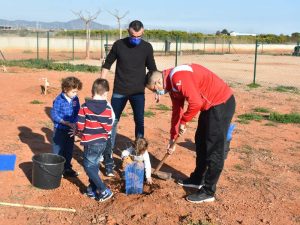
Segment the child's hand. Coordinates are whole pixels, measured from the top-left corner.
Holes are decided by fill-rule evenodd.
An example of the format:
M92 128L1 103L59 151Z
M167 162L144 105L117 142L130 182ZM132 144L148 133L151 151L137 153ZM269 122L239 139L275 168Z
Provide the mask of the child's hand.
M76 129L76 123L71 123L69 121L67 125L72 129Z
M71 127L71 128L76 127L76 124L72 123L71 123L68 121L61 120L61 124Z
M146 183L150 185L153 183L151 176L150 178L148 178L146 179Z
M70 136L71 137L76 136L74 135L78 135L78 133L76 127L73 127L73 129L72 127L68 133Z

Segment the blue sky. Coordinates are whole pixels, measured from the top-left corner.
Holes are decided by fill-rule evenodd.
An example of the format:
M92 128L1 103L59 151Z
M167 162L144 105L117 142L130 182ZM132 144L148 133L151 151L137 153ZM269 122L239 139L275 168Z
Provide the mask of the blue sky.
M50 22L57 21L69 21L77 18L71 11L89 11L93 13L100 9L102 11L95 22L112 26L116 26L116 19L106 11L119 10L120 14L130 11L129 13L122 21L125 27L131 20L138 19L144 23L145 28L178 29L186 31L197 31L205 33L214 33L225 28L229 31L262 34L260 33L286 34L290 34L294 32L300 32L300 0L253 0L249 1L237 0L207 0L203 1L199 0L142 0L138 1L114 0L5 0L1 0L0 15L0 19L16 20L20 19L24 20Z

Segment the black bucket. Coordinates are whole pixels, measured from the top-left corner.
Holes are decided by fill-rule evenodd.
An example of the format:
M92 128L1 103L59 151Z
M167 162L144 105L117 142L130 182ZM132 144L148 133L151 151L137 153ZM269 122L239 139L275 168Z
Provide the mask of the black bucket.
M64 169L65 158L61 156L55 154L49 153L41 153L43 154L34 155L32 158L33 163L32 174L32 185L38 188L45 189L54 189L59 187L60 185L62 176Z

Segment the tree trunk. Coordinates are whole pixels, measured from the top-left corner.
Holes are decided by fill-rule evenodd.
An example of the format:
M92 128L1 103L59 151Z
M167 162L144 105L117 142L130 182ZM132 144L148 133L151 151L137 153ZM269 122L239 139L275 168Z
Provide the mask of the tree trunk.
M86 59L89 59L90 57L90 30L89 23L86 23Z
M122 32L120 20L118 20L119 34L119 39L123 38L122 37Z

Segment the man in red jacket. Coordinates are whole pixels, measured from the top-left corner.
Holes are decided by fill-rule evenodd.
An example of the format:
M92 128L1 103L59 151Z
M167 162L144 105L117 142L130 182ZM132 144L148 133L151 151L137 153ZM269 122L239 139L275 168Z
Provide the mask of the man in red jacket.
M229 126L235 110L235 101L232 90L226 83L215 74L203 66L197 64L183 65L168 69L161 72L157 71L148 73L146 82L147 88L155 92L158 96L169 92L172 102L172 114L169 147L174 142L177 137L185 132L187 123L193 119L197 113L201 111L198 121L198 127L195 135L196 153L196 166L193 172L188 179L178 181L178 184L185 187L190 187L199 189L196 193L186 196L187 200L194 203L206 202L210 202L215 200L214 196L216 191L216 186L224 165L224 147ZM172 154L176 148L168 148L168 153ZM187 101L188 105L187 109L184 113L184 102ZM202 179L205 183L202 185Z

